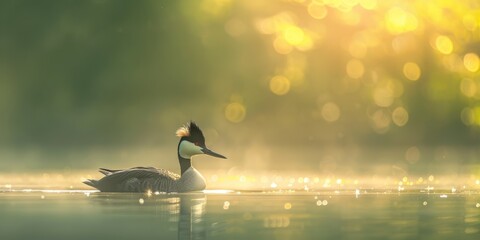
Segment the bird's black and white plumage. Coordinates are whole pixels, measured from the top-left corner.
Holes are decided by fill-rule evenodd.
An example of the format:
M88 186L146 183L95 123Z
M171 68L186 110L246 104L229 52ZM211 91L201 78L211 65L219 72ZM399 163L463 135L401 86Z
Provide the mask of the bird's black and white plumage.
M227 158L208 149L205 144L205 139L201 130L193 121L186 126L179 128L176 133L181 138L177 150L179 162L181 170L181 175L179 175L167 170L150 167L138 167L122 170L113 170L104 168L100 168L100 172L106 176L96 181L91 179L84 181L84 183L97 189L103 192L145 192L149 191L156 192L180 192L197 191L205 189L206 185L205 180L201 174L191 165L191 157L200 154L205 154L221 158Z

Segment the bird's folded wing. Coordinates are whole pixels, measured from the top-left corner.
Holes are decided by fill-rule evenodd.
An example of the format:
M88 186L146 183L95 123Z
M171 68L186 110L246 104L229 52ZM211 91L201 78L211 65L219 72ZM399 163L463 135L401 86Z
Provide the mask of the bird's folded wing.
M114 172L108 175L103 178L104 181L121 183L119 182L127 181L134 178L138 179L155 178L163 178L171 180L175 180L180 177L176 174L175 174L163 169L159 169L142 167L133 168Z

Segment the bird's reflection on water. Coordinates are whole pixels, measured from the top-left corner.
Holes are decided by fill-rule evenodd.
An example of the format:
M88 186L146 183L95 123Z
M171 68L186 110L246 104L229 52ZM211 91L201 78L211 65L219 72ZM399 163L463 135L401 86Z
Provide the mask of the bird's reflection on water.
M153 216L158 227L156 230L161 230L162 234L165 235L165 231L176 232L178 239L207 239L207 235L208 225L205 219L207 200L206 194L201 193L170 194L165 194L149 196L142 194L103 194L101 193L92 195L90 199L95 202L105 206L101 210L108 214L119 214Z
M193 239L206 239L207 233L207 227L206 222L204 218L205 216L207 199L204 194L190 194L186 195L180 195L180 209L178 225L178 240Z

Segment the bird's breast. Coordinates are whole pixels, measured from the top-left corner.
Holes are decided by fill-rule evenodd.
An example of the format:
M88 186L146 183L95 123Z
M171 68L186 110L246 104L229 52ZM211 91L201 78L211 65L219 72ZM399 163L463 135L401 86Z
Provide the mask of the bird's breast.
M191 167L184 172L179 180L179 190L182 192L193 191L197 191L204 190L206 186L206 182L204 178L195 168Z

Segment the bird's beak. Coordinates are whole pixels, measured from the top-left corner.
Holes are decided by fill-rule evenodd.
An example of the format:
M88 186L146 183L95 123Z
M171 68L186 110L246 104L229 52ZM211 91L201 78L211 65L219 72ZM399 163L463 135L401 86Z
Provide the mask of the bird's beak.
M214 157L220 158L227 159L226 157L222 155L212 151L212 150L209 149L205 147L201 149L203 153Z

